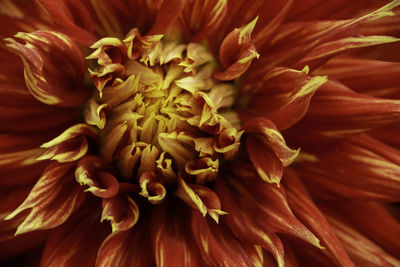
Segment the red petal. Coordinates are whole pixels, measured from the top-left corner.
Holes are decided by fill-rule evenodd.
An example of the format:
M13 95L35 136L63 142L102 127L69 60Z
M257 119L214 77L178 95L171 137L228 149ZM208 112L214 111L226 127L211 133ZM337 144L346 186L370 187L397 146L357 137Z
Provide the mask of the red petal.
M102 217L102 221L107 220L111 221L112 228L112 232L129 230L131 228L136 224L139 218L139 209L136 203L128 194L133 192L131 192L133 187L132 184L128 184L122 183L120 186L120 191L117 195L112 198L103 199L102 204L103 208ZM136 191L136 188L133 189Z
M231 232L224 227L215 223L214 221L210 221L206 218L203 218L201 214L197 211L193 210L191 220L190 222L195 240L205 263L210 266L253 266L252 257L256 256L257 252L255 248L244 242L242 242L235 238Z
M148 34L157 34L164 33L169 26L174 22L181 12L184 7L185 3L185 1L181 0L162 0L161 3L157 9L157 15L154 23Z
M184 31L187 35L191 36L191 42L198 42L206 38L215 32L218 28L221 23L224 19L227 13L227 0L215 0L206 2L198 1L188 1L188 2L180 15L180 21Z
M260 140L253 136L247 136L246 141L248 154L253 165L255 169L263 180L269 183L275 183L279 186L280 181L283 173L283 165L270 148Z
M323 211L342 243L351 258L357 266L395 266L400 265L400 262L386 252L376 244L366 237L361 234L352 224L351 220L343 214L342 210L339 210L334 202L333 205L324 205ZM390 231L390 229L385 229L386 231Z
M254 58L259 57L251 40L251 33L254 28L257 18L251 22L247 25L240 28L235 29L226 36L220 47L219 58L224 70L214 72L213 77L218 80L224 80L222 81L232 80L240 76L249 68L251 63Z
M326 147L326 150L312 152L304 157L300 156L296 169L306 181L331 192L329 195L339 195L343 197L354 199L362 199L392 201L396 201L400 200L400 170L398 166L400 163L400 151L384 144L366 135L359 135L341 143L331 146ZM317 194L328 194L316 191Z
M272 149L275 154L285 167L290 165L298 155L299 150L293 150L288 147L282 135L278 130L274 123L267 119L260 117L255 117L245 122L243 128L246 133L255 134L263 141L265 145Z
M338 82L330 81L321 86L313 98L308 111L301 124L298 124L289 129L290 139L301 140L302 144L310 143L310 141L315 142L331 140L337 138L342 138L372 129L384 126L399 121L400 117L400 101L396 100L380 99L356 93Z
M93 201L92 203L86 202L84 203L79 211L63 225L55 229L53 229L46 244L42 257L41 266L55 267L62 266L68 267L83 266L94 266L98 250L102 242L110 231L108 226L100 223L100 203Z
M150 238L150 228L147 221L142 220L138 225L126 231L117 231L108 236L101 246L96 261L96 267L132 266L144 267L153 266L154 261Z
M46 31L37 31L32 33L20 33L16 34L14 39L8 38L7 45L20 56L24 64L24 68L25 80L28 88L34 97L45 104L66 107L74 107L84 102L91 92L83 86L83 80L86 69L86 66L83 55L78 45L69 39L68 37L56 32ZM26 42L25 46L15 40L16 38ZM62 66L58 63L63 62Z
M285 170L284 181L285 188L288 196L288 202L295 215L317 235L323 243L322 245L328 247L329 251L323 251L335 260L340 266L354 266L354 265L346 253L343 247L324 216L321 212L315 205L313 201L303 185L292 170L288 169Z
M280 267L284 266L284 252L283 245L279 237L272 231L263 226L259 226L254 220L252 215L247 210L242 208L239 204L236 196L225 183L223 179L218 179L215 188L216 191L220 197L224 208L229 213L223 220L229 227L234 235L241 240L242 240L251 244L260 245L271 253L275 258L277 264Z
M312 77L308 75L308 69L307 67L300 71L286 68L275 68L266 73L260 72L254 72L249 75L244 83L242 88L243 94L247 96L250 91L250 99L248 104L243 108L242 115L245 119L256 116L262 116L268 118L274 122L278 128L282 130L290 127L297 122L306 114L312 97L318 88L328 80L323 76ZM251 94L254 91L254 95Z
M190 219L187 213L173 205L174 204L181 204L179 203L168 204L157 207L152 211L151 226L151 233L153 249L157 266L200 266L200 257L197 246L194 241L191 233L187 227Z
M6 217L6 219L12 219L24 210L30 209L29 214L19 226L17 230L16 234L24 233L36 230L53 228L65 222L68 218L80 205L83 199L84 195L79 185L74 182L72 169L74 165L68 164L60 164L56 162L48 166L39 180L35 185L26 199L19 207Z

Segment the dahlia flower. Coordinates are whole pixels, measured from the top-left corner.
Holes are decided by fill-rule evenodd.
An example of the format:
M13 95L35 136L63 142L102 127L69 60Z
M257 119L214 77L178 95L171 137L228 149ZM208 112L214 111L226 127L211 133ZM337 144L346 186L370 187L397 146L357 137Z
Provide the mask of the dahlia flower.
M2 200L0 204L0 257L3 266L248 266L400 266L400 234L399 213L395 203L400 200L400 45L400 1L290 0L264 0L254 1L232 0L81 0L0 0L0 7L0 152L0 180Z

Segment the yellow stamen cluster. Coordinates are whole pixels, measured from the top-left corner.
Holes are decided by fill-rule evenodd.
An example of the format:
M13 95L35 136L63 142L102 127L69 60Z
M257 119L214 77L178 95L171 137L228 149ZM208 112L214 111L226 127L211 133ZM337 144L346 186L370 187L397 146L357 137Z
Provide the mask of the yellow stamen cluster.
M149 177L163 184L175 184L179 176L197 183L202 184L212 180L216 177L221 159L231 159L238 150L241 135L239 121L235 112L230 109L234 102L234 87L230 84L216 82L211 75L216 64L212 56L203 45L191 43L186 45L175 42L165 42L152 37L138 41L138 36L128 38L122 42L114 38L100 41L93 46L98 49L89 58L96 58L100 66L98 71L91 71L92 79L99 90L93 98L89 100L86 111L86 123L100 127L101 144L100 153L109 162L117 166L123 179L149 182ZM148 40L153 40L152 46Z

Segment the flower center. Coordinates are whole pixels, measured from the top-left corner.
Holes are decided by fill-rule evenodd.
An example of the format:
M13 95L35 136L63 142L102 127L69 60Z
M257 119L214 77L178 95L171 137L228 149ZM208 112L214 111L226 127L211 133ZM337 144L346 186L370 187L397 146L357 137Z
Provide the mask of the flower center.
M203 184L214 180L222 160L231 159L237 152L241 135L239 118L231 108L235 99L235 90L232 84L218 82L211 77L216 63L213 57L202 44L191 43L187 44L163 40L161 35L141 36L137 30L132 30L124 41L114 38L103 38L92 46L95 50L87 59L97 59L98 66L96 71L90 71L92 80L98 90L88 102L85 114L86 123L99 127L100 137L100 153L104 159L116 166L123 179L140 182L151 179L163 184L175 184L179 177L194 183Z

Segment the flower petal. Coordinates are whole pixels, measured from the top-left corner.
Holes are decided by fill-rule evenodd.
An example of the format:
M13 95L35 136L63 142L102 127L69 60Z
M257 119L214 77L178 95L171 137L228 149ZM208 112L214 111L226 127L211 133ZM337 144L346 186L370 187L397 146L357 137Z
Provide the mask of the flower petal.
M65 223L59 227L52 230L43 252L40 266L56 267L61 266L71 267L76 266L94 266L98 250L102 242L110 231L108 226L100 223L100 203L92 199L89 201L85 201L80 210Z
M257 116L261 115L268 118L274 122L278 129L284 130L296 123L306 114L312 97L318 88L327 81L326 76L320 76L312 77L308 75L309 70L307 65L303 70L299 71L287 68L275 68L266 73L260 72L252 72L246 79L243 86L243 95L249 96L248 104L245 104L241 111L243 117Z
M267 119L260 117L254 117L245 123L243 127L246 133L257 135L264 143L264 144L270 148L285 167L289 166L299 154L299 150L293 150L288 147L282 135L277 128L273 122Z
M285 170L284 183L288 198L288 202L291 208L297 217L311 229L313 230L329 250L329 252L324 251L327 255L331 254L340 266L354 266L354 263L350 260L341 243L331 228L328 222L321 211L316 206L304 186L294 172L289 168Z
M155 208L152 212L151 225L151 234L153 249L157 266L200 266L200 257L197 246L193 239L192 234L187 226L190 218L186 212L186 210L181 209L171 203L168 203Z
M35 185L26 199L19 207L6 217L7 220L12 219L23 211L29 209L31 210L28 215L19 226L16 232L16 235L36 230L53 228L65 222L72 213L79 207L83 200L84 195L83 192L73 179L73 173L72 171L73 165L69 164L60 164L56 162L48 166L41 177Z
M136 224L139 218L139 209L136 203L128 194L133 192L130 191L137 191L131 184L124 183L120 185L121 190L117 195L112 198L103 199L102 203L103 209L101 220L107 220L111 221L112 230L113 232L130 230L128 229L132 228Z
M27 86L32 95L40 101L46 104L64 107L74 107L84 102L86 98L90 95L90 91L82 85L86 67L83 55L78 45L62 34L50 31L37 31L32 33L21 33L16 34L15 39L8 38L6 39L8 47L20 56L24 64L24 75ZM24 45L15 40L18 39L26 42ZM58 62L63 62L62 66Z
M202 40L206 38L212 34L217 30L219 26L226 16L228 7L227 0L215 0L203 2L201 1L196 1L190 0L185 6L180 16L180 21L184 31L187 35L191 36L191 42L197 42Z
M150 229L148 219L145 221L141 220L135 227L125 231L117 231L108 236L107 238L102 244L98 252L96 263L96 267L130 266L146 267L153 266L154 261L152 252L151 241L149 237Z
M181 12L185 5L185 1L181 0L161 0L159 5L157 8L157 13L155 21L150 30L148 34L157 34L164 33L169 26L175 21Z
M253 258L258 256L256 249L247 243L241 242L233 236L233 234L226 228L213 222L208 220L208 218L204 218L199 212L193 210L191 220L190 220L193 233L194 233L194 238L201 253L205 263L210 266L254 266L253 262Z
M400 117L400 101L396 100L384 99L376 98L354 92L338 82L329 81L322 85L314 96L307 113L302 122L289 129L288 134L292 140L297 140L304 144L310 143L311 140L314 143L347 137L359 133L376 128L388 125L399 121Z
M218 80L226 81L235 79L242 75L250 66L253 59L259 57L259 55L256 51L255 47L252 43L251 38L251 34L254 28L257 21L257 18L245 26L235 29L226 36L222 43L220 47L219 58L224 70L214 72L213 77Z
M340 143L326 147L326 150L315 151L300 157L296 165L297 171L307 181L307 185L312 182L313 186L321 187L325 190L317 189L317 195L319 191L326 195L339 195L343 197L354 199L362 199L390 201L396 201L400 200L400 170L399 166L400 162L400 151L382 143L373 138L366 135L359 135Z
M78 161L75 173L76 182L89 187L84 191L88 191L92 193L96 196L102 198L108 198L112 197L116 195L119 189L119 185L118 181L111 173L107 172L107 168L108 164L103 160L97 157L91 156L87 156Z
M87 138L94 139L97 134L96 130L92 127L85 124L79 124L72 126L66 130L61 134L52 140L41 145L42 148L47 148L46 152L41 155L37 160L41 160L48 159L55 160L61 163L70 162L76 161L85 156L88 150L88 145Z

